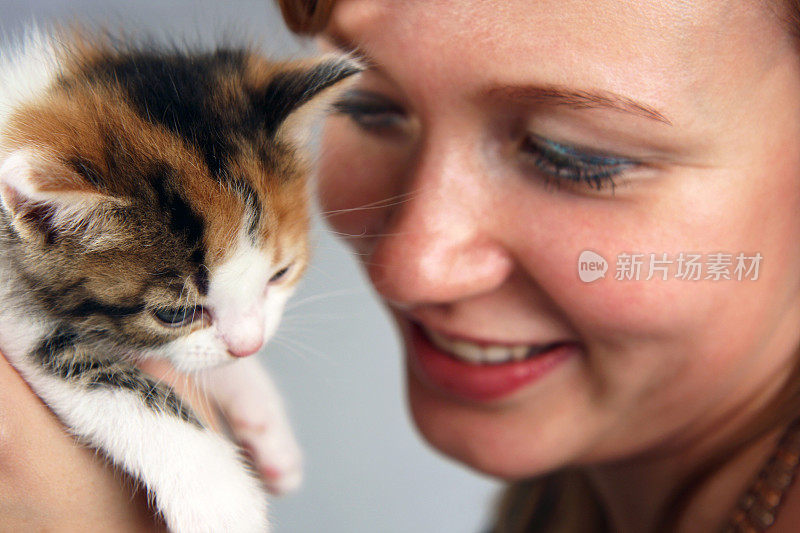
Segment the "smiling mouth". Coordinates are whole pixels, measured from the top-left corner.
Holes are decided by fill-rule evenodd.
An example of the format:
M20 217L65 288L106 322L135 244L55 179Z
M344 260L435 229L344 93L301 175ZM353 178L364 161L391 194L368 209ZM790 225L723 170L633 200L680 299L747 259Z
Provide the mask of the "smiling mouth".
M421 326L421 328L425 335L434 346L457 360L476 365L497 365L521 361L535 357L565 343L559 342L535 345L522 345L479 344L461 339L453 338Z

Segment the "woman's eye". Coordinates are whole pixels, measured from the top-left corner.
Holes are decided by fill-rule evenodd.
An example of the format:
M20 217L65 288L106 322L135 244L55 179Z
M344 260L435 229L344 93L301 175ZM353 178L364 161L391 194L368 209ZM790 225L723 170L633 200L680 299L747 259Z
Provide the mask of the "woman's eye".
M407 117L402 107L383 96L378 94L361 90L355 90L348 92L333 105L334 112L348 116L355 124L367 131L378 132L384 130L389 130L400 126Z
M289 265L279 270L269 279L269 283L276 283L285 277L291 267L291 265Z
M609 184L613 190L615 183L613 178L626 170L637 165L636 161L630 159L613 156L592 154L581 151L571 146L560 144L533 134L526 136L522 143L521 150L526 157L532 160L534 166L548 178L571 184L584 184L599 190Z
M194 320L195 317L199 318L202 314L202 308L199 306L193 306L191 307L169 308L161 308L153 310L153 315L162 323L170 327L175 327L183 325Z

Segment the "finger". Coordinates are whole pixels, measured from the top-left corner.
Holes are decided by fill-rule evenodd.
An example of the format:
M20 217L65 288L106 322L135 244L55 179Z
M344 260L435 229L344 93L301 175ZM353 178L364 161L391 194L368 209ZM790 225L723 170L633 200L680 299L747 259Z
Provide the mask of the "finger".
M146 359L136 363L136 366L157 380L167 384L176 392L181 399L190 405L197 416L214 431L221 432L220 416L213 399L206 395L193 376L179 372L168 361L153 359Z

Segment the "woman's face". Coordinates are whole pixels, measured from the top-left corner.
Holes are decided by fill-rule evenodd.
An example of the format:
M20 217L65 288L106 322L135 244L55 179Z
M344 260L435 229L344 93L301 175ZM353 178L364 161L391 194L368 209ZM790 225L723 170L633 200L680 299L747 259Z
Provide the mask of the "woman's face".
M334 229L345 234L399 325L405 342L409 404L419 430L434 447L479 470L507 478L533 475L567 464L584 464L640 454L678 453L743 421L775 393L789 374L800 339L800 57L778 14L761 2L604 0L422 1L342 0L336 3L328 38L340 46L358 46L372 66L326 124L320 178L320 199ZM582 281L578 259L586 249L606 259L609 271L596 281ZM678 279L679 265L691 279L698 274L677 260L699 253L700 280ZM641 254L640 274L626 270L621 254ZM602 263L597 257L583 255L583 279ZM745 269L737 281L737 256L742 252ZM761 256L756 280L752 269L756 253Z

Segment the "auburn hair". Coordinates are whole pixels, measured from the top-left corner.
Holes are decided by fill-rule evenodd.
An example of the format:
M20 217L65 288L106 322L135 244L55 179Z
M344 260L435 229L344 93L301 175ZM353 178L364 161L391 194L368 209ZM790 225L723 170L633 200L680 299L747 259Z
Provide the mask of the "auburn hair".
M579 467L570 467L526 480L510 483L501 496L491 531L495 533L595 533L610 530L610 521L593 484ZM773 431L786 426L800 414L800 348L795 355L795 365L784 387L752 423L736 434L710 458L683 481L671 495L659 522L659 532L667 533L674 530L693 496L719 469L748 447ZM277 0L287 26L298 35L312 36L321 33L327 26L335 0ZM789 32L800 39L800 0L788 0L784 3L782 16Z

